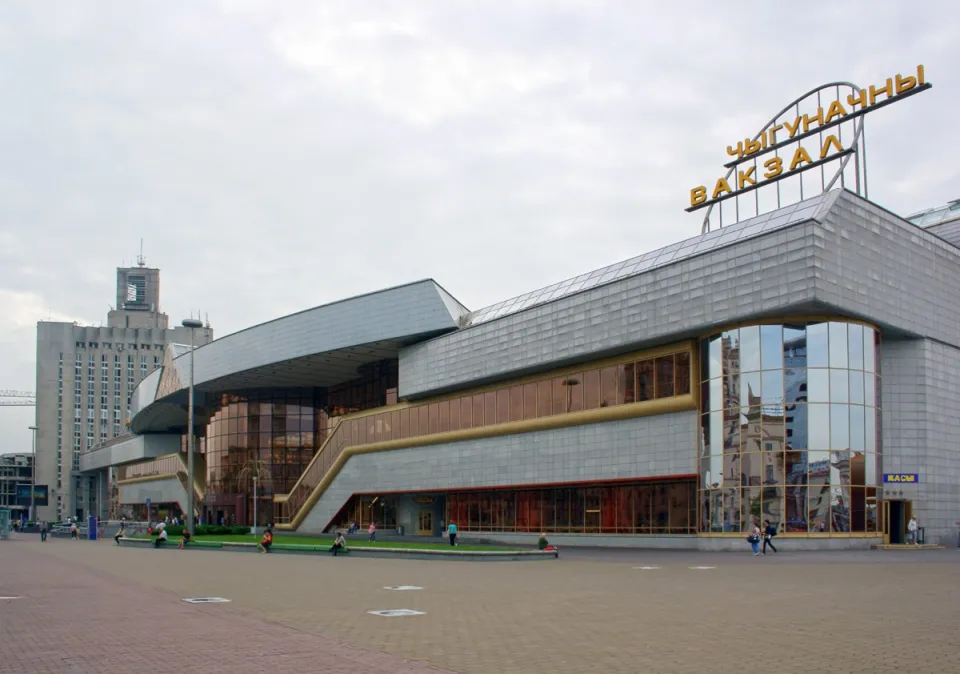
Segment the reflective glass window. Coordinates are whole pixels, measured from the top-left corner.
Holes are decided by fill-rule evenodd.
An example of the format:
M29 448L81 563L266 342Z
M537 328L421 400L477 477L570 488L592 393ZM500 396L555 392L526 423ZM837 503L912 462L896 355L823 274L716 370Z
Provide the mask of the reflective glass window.
M808 414L808 430L807 434L808 442L808 448L811 450L825 450L830 448L830 410L829 405L821 404L810 404L807 406Z
M676 354L675 361L676 373L675 396L686 395L690 393L691 370L690 361L690 354L687 352Z
M715 336L710 339L709 344L708 358L704 361L708 364L708 377L713 378L721 376L722 372L722 336Z
M737 377L739 381L740 406L745 407L755 404L760 400L761 392L761 375L759 371L749 372L745 372Z
M779 325L764 325L760 327L760 347L761 363L762 369L767 370L773 369L780 370L783 368L783 328Z
M848 405L834 404L830 406L830 448L837 449L849 449L850 445L850 414Z
M785 403L790 404L808 401L808 396L807 369L803 368L788 368L784 370L784 381Z
M583 409L597 409L600 405L600 383L601 379L599 370L591 369L583 373L583 396L584 400Z
M864 437L865 451L868 453L876 453L878 449L876 433L877 425L877 414L874 408L865 408L865 428Z
M863 329L863 354L864 370L867 372L876 372L876 351L875 347L876 333L873 329Z
M833 368L848 368L848 356L849 350L847 332L847 324L843 323L831 322L828 327L829 333L829 365Z
M614 406L622 403L622 396L618 396L619 386L619 370L622 370L622 365L603 368L600 373L600 407Z
M788 325L783 326L783 360L785 368L806 368L807 362L806 328L802 325Z
M859 370L851 370L849 372L849 402L856 404L864 404L864 373Z
M848 332L848 347L849 351L848 356L848 367L852 370L864 370L863 357L863 337L864 327L856 324L850 324L847 326Z
M857 405L849 405L850 419L850 440L849 447L852 451L861 452L866 451L865 440L865 412L868 408Z
M828 325L825 323L815 323L813 324L808 324L806 330L806 353L807 367L812 368L824 368L829 366L828 333Z
M871 406L877 406L876 381L876 375L870 373L866 373L863 378L864 390L864 404Z
M674 393L675 372L674 371L674 357L672 355L656 358L656 394L657 398L673 397Z
M844 369L830 369L830 378L829 401L833 403L845 403L849 402L849 371Z
M760 326L740 327L740 368L742 372L748 372L755 371L760 369Z
M719 378L713 379L709 382L709 410L718 410L724 408L724 381Z
M645 401L654 399L655 381L654 360L645 360L637 363L637 401Z
M775 370L766 370L762 372L762 401L764 405L776 404L777 405L782 405L784 401L784 373L782 369Z
M813 403L826 403L830 401L830 392L829 388L830 380L830 371L826 369L809 369L807 372L807 401Z
M724 376L731 373L736 373L740 371L741 354L739 330L736 329L727 331L721 334L722 351L721 362Z

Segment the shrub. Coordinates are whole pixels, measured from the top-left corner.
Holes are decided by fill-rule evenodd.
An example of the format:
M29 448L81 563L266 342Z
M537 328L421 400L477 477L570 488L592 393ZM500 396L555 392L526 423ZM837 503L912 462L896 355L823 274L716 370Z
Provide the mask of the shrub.
M195 527L195 535L199 536L238 535L246 535L250 533L250 527L242 526L199 525ZM184 526L171 526L169 525L165 527L169 537L177 537L181 536L186 527ZM155 528L151 534L155 536L160 534Z

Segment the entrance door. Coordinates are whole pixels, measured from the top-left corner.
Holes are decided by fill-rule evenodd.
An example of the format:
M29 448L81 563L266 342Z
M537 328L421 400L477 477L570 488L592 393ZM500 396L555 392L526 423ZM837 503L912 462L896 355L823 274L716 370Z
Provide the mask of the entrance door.
M418 535L431 536L433 535L433 511L431 510L423 509L419 511L418 524Z
M905 543L905 539L907 516L907 512L909 509L909 504L900 500L893 500L889 501L884 501L884 544L901 545Z

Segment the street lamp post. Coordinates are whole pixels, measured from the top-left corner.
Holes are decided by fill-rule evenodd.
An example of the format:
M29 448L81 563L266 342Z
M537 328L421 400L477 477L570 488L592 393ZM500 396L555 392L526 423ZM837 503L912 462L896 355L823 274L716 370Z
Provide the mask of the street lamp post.
M257 535L258 513L258 476L253 476L253 489L254 493L253 510L253 525L252 532L255 537Z
M37 426L28 426L32 433L32 450L31 483L30 510L28 517L28 521L32 522L36 522L35 503L35 497L36 475L37 467L36 444L36 439L38 428Z
M194 416L194 355L195 341L194 337L195 329L203 327L202 321L190 318L182 320L182 325L190 330L190 366L188 396L188 477L187 494L187 529L193 536L195 528L194 497L195 471L194 444L195 423Z

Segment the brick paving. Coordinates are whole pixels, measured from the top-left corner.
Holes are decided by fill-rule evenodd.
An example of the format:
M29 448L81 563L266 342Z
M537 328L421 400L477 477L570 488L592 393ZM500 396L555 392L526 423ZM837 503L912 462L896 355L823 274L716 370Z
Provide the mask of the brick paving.
M45 607L0 600L0 620L17 622L15 663L39 640L51 644L48 670L32 668L29 662L9 669L8 638L0 642L0 671L244 671L242 662L273 671L415 671L424 663L453 672L638 672L679 673L826 672L916 673L960 671L960 551L889 553L799 553L755 558L748 554L638 552L572 553L556 561L477 563L413 560L118 548L104 542L0 543L0 595L46 591ZM134 668L81 669L74 650L83 644L79 630L84 625L116 634L98 648L128 657ZM152 640L195 650L195 659L168 669L157 669L145 645ZM233 599L230 605L190 607L177 598L212 595ZM426 615L401 618L372 617L367 610L411 607ZM224 644L222 649L182 646L192 639ZM407 584L425 587L423 591L391 592L382 587ZM354 667L340 670L327 667L326 660ZM97 588L109 598L91 600ZM351 650L348 644L387 655ZM702 563L715 569L691 570ZM363 663L363 657L388 659Z
M63 551L78 552L78 564L70 564L70 556L38 554L39 543L17 542L0 542L0 597L15 596L19 599L0 599L0 673L35 674L43 673L154 674L189 672L229 672L233 674L252 672L334 672L338 673L401 672L410 674L440 671L429 667L264 620L230 609L230 604L192 605L182 602L176 594L148 587L83 566L85 542L48 542L43 551L62 545Z

